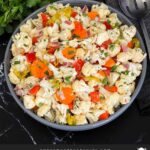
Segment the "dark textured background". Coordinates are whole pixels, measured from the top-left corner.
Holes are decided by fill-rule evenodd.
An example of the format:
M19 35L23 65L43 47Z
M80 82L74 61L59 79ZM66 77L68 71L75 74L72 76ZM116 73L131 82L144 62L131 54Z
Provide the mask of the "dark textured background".
M7 43L10 36L5 34L3 37L0 37L0 144L59 144L91 144L146 144L150 144L150 113L143 113L139 108L139 102L143 101L150 99L150 94L148 93L150 90L150 71L148 71L146 80L142 90L136 100L130 108L120 117L111 123L103 127L96 129L88 131L80 132L65 132L46 127L35 121L23 112L16 103L9 92L7 87L3 73L3 62L4 54ZM108 3L114 7L119 8L115 0L109 0ZM150 34L150 17L145 20L148 29ZM138 26L137 22L136 24L137 28ZM150 65L147 66L150 67Z

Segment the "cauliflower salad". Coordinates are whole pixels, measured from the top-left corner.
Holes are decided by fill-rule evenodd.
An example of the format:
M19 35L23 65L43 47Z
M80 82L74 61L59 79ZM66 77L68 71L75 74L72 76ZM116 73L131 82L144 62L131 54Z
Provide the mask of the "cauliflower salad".
M31 110L39 116L51 122L70 125L82 125L108 119L117 109L117 108L130 102L131 96L134 91L136 78L140 75L142 68L141 63L146 56L140 47L140 41L135 37L136 33L136 28L133 26L124 25L118 18L116 13L112 13L105 4L95 5L91 6L91 10L86 6L82 7L72 7L68 4L63 6L61 3L53 3L48 6L45 12L38 13L37 18L30 19L24 24L20 26L20 32L13 36L13 42L11 49L13 57L11 61L11 66L9 76L11 83L15 85L15 91L22 101L26 109Z

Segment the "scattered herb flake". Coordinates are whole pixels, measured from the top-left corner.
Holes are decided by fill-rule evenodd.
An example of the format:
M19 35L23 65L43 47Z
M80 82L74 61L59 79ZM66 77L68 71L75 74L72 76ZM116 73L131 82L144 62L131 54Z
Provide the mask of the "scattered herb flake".
M109 82L107 77L106 77L102 80L102 84L105 85L109 85Z
M20 64L20 61L15 61L14 63L15 65Z
M114 65L111 69L112 72L116 71L117 67L117 65Z

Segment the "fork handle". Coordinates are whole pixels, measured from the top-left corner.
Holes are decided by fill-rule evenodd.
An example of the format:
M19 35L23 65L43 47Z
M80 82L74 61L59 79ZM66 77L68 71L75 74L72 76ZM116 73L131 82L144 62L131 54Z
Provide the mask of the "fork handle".
M140 23L142 31L143 31L145 41L148 55L150 61L150 40L147 29L145 25L144 19L141 19Z

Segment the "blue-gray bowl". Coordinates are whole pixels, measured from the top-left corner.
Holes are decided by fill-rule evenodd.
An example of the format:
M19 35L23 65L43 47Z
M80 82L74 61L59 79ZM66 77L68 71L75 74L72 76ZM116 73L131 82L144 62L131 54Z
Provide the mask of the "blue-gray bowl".
M4 71L7 83L7 84L12 95L17 103L22 109L25 112L34 119L39 122L45 125L56 129L68 131L81 131L93 129L107 124L111 122L117 118L124 112L126 111L133 102L140 91L140 88L141 90L145 78L147 66L147 61L145 58L142 64L143 67L142 72L140 76L137 80L136 88L133 94L132 93L131 101L127 104L123 106L118 110L111 116L106 120L95 122L97 123L83 125L73 126L66 125L62 125L50 122L44 119L39 117L34 113L31 111L26 109L23 104L22 102L16 94L14 90L14 87L10 82L8 75L10 67L10 61L12 57L11 51L10 50L12 43L12 38L10 38L6 51L4 61ZM84 7L82 6L86 5L89 7L94 4L100 4L100 2L90 0L65 0L61 1L57 1L63 4L71 3L70 4L70 5L75 6L79 6ZM45 6L41 8L34 12L21 22L21 23L17 28L12 35L12 36L19 32L19 27L23 24L29 19L32 18L36 18L37 14L45 10L47 6ZM117 13L121 21L125 24L132 25L133 23L123 14L117 10L109 6L108 6L111 11ZM145 47L142 39L138 31L136 35L139 40L140 40L143 51L145 52Z

